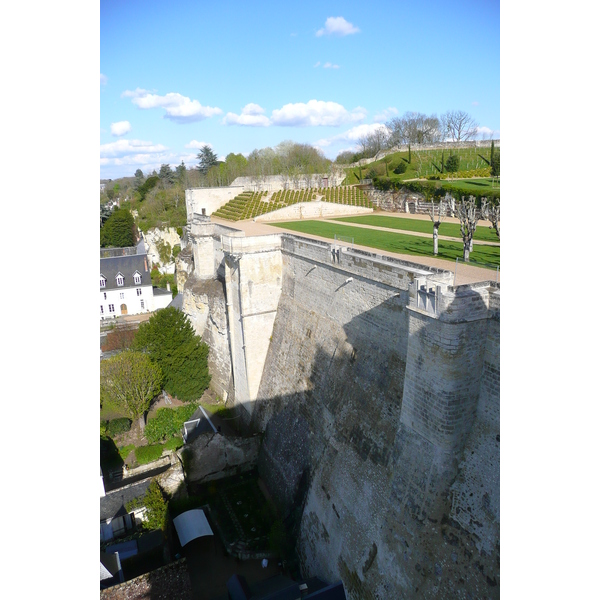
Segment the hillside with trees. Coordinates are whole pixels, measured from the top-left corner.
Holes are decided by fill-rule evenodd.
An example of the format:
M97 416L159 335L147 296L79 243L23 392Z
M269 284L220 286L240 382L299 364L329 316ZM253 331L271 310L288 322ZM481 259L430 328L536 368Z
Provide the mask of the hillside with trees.
M246 156L232 153L219 161L217 151L207 144L199 149L194 165L186 165L183 161L175 167L163 163L158 171L145 174L138 168L133 176L106 182L106 188L101 194L101 206L106 205L113 199L119 199L121 208L130 209L135 215L135 223L143 233L154 227L184 227L186 223L185 190L189 188L230 186L237 177L248 177L258 183L266 177L277 175L288 181L291 188L298 187L303 177L321 173L328 174L340 173L343 167L347 176L344 184L353 185L364 179L372 179L379 189L391 189L401 181L424 178L435 179L483 177L498 177L500 168L499 150L483 153L474 148L468 152L420 149L425 144L440 144L444 141L470 141L478 134L478 124L467 112L451 110L439 117L411 111L388 122L357 140L358 152L342 151L333 162L325 157L322 151L310 145L286 140L273 147L255 149ZM380 151L387 151L387 156L367 166L348 167L361 159L375 157ZM389 153L400 145L408 146L408 152ZM108 212L106 208L101 213L101 222L107 221Z

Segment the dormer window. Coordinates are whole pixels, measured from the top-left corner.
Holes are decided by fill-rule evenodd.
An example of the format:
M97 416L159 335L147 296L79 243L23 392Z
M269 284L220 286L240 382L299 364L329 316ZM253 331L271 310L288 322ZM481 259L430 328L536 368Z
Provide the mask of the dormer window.
M141 278L142 280L141 274L137 271L136 271L133 276L134 278L134 283L137 285L141 284Z
M116 276L116 280L117 286L123 286L124 284L124 278L122 274L122 273L119 272Z
M103 288L106 286L106 278L103 278L105 277L101 275L100 278L100 287Z

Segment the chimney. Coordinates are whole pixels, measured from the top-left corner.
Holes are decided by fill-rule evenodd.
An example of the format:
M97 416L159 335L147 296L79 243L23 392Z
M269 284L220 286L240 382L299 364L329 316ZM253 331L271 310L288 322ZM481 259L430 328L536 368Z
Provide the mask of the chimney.
M170 283L168 281L167 284L167 291L171 291Z
M144 262L145 272L148 272L147 259L148 258L144 257Z

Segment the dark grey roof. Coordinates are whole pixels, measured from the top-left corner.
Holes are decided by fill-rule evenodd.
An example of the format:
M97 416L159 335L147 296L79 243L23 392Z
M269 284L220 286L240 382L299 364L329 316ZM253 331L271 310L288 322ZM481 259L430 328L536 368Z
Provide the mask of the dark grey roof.
M108 493L100 499L100 520L102 521L106 519L127 514L125 506L128 502L136 498L144 496L151 482L151 477L139 483Z
M106 284L104 288L100 288L101 291L106 290L112 290L151 285L150 266L148 259L146 255L135 255L131 256L124 256L105 258L100 258L100 272L106 279ZM120 272L124 278L124 286L117 286L116 279L116 275ZM140 284L135 284L133 276L137 270L142 276Z
M179 293L173 298L173 299L169 305L167 306L169 307L173 307L179 309L177 310L182 310L183 302L183 294Z
M171 295L172 291L165 289L166 288L153 287L153 294L154 296L167 295Z

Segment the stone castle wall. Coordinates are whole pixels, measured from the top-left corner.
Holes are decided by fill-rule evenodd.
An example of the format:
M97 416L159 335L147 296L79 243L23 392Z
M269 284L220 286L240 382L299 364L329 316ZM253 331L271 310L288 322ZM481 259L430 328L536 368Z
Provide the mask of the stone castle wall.
M194 254L194 273L185 285L186 311L207 334L219 385L228 390L229 400L244 407L247 427L265 434L258 457L259 472L289 523L297 524L297 549L305 575L343 581L349 598L499 598L499 288L490 282L452 288L452 273L289 234L245 238L217 232L207 223L196 227L196 238L205 250ZM207 332L222 313L220 338Z

